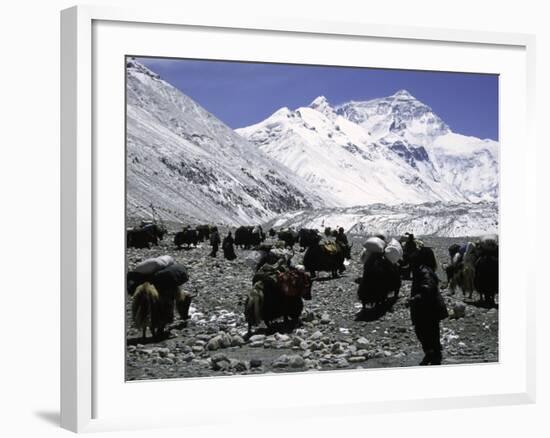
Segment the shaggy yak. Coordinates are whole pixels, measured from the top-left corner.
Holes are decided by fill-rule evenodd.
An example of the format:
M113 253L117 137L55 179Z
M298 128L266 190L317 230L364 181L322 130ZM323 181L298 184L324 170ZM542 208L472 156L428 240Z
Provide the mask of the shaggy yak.
M292 248L293 248L294 244L298 241L298 234L296 231L289 229L283 229L285 230L280 230L277 234L278 240L283 241L285 245L285 247Z
M235 230L234 244L243 248L248 249L252 246L256 246L265 240L266 237L261 227L259 226L254 227L252 226L240 226Z
M276 271L274 267L265 265L253 278L253 287L246 299L244 309L245 318L248 324L248 336L252 335L252 326L260 324L262 320L270 330L272 322L281 317L283 318L286 326L291 318L293 328L298 324L303 307L303 299L311 300L311 288L312 284L308 273L295 269L283 271Z
M164 334L165 326L173 321L175 306L182 320L188 320L191 300L195 295L180 290L180 286L189 280L185 268L180 265L174 264L141 279L145 281L135 288L132 298L132 315L135 327L141 330L144 339L146 335L146 330L148 326L154 338L161 338Z
M475 266L475 271L474 284L476 289L480 295L481 300L490 305L494 305L495 301L495 296L498 292L499 282L498 256L494 255L483 254L478 259Z
M303 263L307 271L310 272L312 278L316 276L316 271L326 271L331 273L332 278L337 278L338 272L342 273L345 269L344 264L344 260L350 258L351 246L345 246L337 242L320 243L321 236L318 236L306 250L304 256Z
M197 246L199 239L199 232L194 229L186 229L176 233L174 239L174 244L179 250L183 244L186 244L189 249L190 245Z
M369 256L365 263L362 277L359 281L358 293L358 297L362 304L362 309L365 310L367 305L373 306L380 305L386 302L391 291L397 299L401 285L401 278L399 266L391 263L382 253L374 253Z
M494 300L495 296L498 292L499 283L498 252L498 244L494 241L487 241L478 243L478 258L475 264L475 269L474 284L476 289L480 295L481 300L490 305L494 305Z
M318 242L320 237L319 232L315 229L310 229L302 228L298 233L298 242L300 246L304 249L313 245Z
M151 244L154 245L158 245L158 241L162 240L167 231L162 227L156 224L148 224L139 228L133 228L127 230L127 247L142 248L149 248Z

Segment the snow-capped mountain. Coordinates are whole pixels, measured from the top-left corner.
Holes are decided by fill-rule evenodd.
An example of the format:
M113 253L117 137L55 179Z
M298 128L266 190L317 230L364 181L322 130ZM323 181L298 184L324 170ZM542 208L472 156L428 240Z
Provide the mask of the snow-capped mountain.
M321 199L309 189L307 184L286 168L269 158L261 151L195 102L141 64L130 59L127 63L127 210L129 216L147 217L151 212L151 203L162 217L169 220L233 224L259 223L290 210L314 208L323 205Z
M380 203L392 205L403 203L417 204L436 201L473 202L484 200L495 201L498 194L498 143L491 140L483 140L454 133L431 109L403 89L391 96L362 102L353 101L334 107L321 95L308 106L292 110L282 108L260 123L236 130L239 134L256 144L259 148L313 185L329 206L347 207Z
M498 232L498 205L494 202L464 203L453 203L436 202L421 204L402 204L393 206L378 204L362 207L336 208L325 208L312 211L289 212L271 221L268 225L273 227L316 228L321 231L326 227L336 228L343 227L348 234L364 236L381 231L389 236L397 236L402 235L406 232L412 232L416 235L424 236L429 235L447 237L475 236Z

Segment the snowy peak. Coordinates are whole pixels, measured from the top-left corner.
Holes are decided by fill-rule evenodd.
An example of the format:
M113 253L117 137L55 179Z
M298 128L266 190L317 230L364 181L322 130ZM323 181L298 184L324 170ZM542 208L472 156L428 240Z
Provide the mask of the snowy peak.
M400 99L415 99L407 90L403 89L401 89L392 95L393 98Z
M320 110L321 112L325 112L323 111L327 109L333 110L329 102L325 96L319 96L313 100L310 104L309 107L313 109Z
M473 202L495 200L498 193L498 143L460 135L453 132L429 107L403 88L392 95L367 101L351 101L332 108L325 96L319 96L308 106L293 110L281 109L264 121L237 131L269 156L287 167L313 185L328 205L347 207L377 203L391 204L432 202L436 201Z
M374 136L380 138L390 133L394 133L405 136L410 141L423 144L430 141L434 137L444 134L450 131L447 125L434 113L430 107L415 98L407 90L400 90L391 96L365 101L352 101L341 105L336 108L336 113L361 126Z

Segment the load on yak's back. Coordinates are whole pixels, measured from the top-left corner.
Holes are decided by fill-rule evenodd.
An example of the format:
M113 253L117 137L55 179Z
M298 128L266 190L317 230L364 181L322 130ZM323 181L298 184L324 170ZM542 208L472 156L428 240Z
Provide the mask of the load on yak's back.
M392 291L395 299L397 299L401 285L400 267L399 263L402 261L403 251L400 243L395 238L386 243L387 237L379 233L378 235L369 237L365 242L360 257L363 267L363 276L356 280L358 287L357 295L362 304L362 312L365 312L367 306L378 306L386 303Z
M192 299L195 295L182 290L179 287L188 281L188 275L185 267L176 263L171 256L166 255L155 258L148 259L135 266L134 270L127 272L127 293L132 296L132 316L135 327L142 331L142 338L146 338L147 328L149 328L154 339L162 339L165 335L164 328L174 320L174 308L175 306L182 320L187 320L189 316L189 310Z
M457 288L463 291L463 295L472 300L474 290L478 292L480 302L488 306L495 306L495 297L498 293L499 283L498 253L499 255L498 239L498 235L486 235L474 242L467 242L461 245L457 244L451 245L448 249L450 260L448 264L444 266L446 272L449 288L452 294L456 293Z

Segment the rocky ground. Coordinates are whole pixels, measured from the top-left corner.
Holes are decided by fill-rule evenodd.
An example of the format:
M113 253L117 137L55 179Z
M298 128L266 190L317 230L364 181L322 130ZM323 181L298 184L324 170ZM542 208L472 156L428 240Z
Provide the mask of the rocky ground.
M321 273L312 286L312 301L306 301L300 327L292 331L267 332L264 326L256 327L254 335L246 340L247 327L244 320L243 307L247 292L251 287L252 270L244 261L249 251L237 249L237 259L231 262L224 259L221 250L216 259L209 256L210 246L205 243L196 248L178 250L173 246L173 232L159 246L148 249L127 249L129 268L147 258L168 254L188 268L190 280L182 289L199 293L192 303L190 320L184 322L176 318L169 328L169 337L161 341L141 338L141 334L132 325L130 296L126 305L127 353L126 379L132 380L211 376L363 368L417 366L423 355L410 322L409 311L404 304L410 293L411 281L404 281L399 298L391 306L378 312L370 312L359 322L356 318L361 306L356 297L357 286L353 280L362 274L359 260L360 242L355 242L352 251L352 258L343 277L330 279L328 273ZM452 316L441 323L444 365L498 361L498 310L483 308L473 300L463 299L461 292L451 296L442 281L442 292ZM440 263L447 261L447 249L450 244L466 240L426 236L423 241L434 249ZM461 307L461 303L466 304L464 317L453 317L453 309ZM299 262L303 255L296 250L296 257Z

